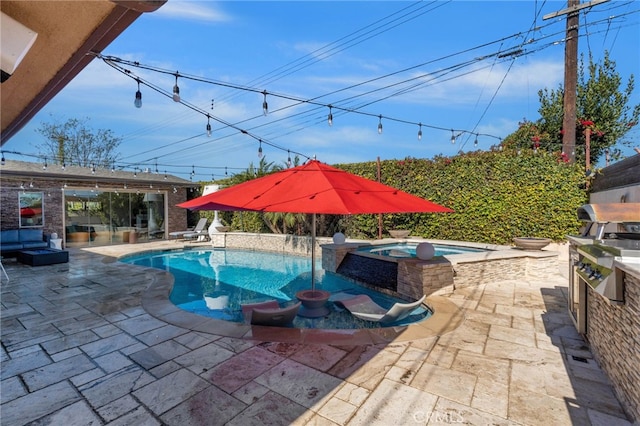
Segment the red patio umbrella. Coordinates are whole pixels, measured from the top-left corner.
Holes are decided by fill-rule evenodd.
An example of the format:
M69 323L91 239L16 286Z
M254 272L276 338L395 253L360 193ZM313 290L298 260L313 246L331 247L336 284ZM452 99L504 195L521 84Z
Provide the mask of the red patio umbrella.
M452 212L452 210L432 202L378 182L360 177L322 163L316 160L311 160L303 165L261 177L179 204L177 206L194 210L251 211L297 213L312 213L312 292L314 288L315 250L315 214L335 214L346 215L355 214Z
M261 177L179 204L177 206L194 210L251 211L349 215L354 214L451 212L448 208L389 186L351 174L345 171L326 165L314 159L303 165Z

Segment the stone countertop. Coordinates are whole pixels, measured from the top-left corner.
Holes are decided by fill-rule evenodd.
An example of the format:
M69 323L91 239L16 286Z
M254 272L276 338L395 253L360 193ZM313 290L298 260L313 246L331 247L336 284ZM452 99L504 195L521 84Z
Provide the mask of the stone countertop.
M627 256L625 257L616 257L614 261L614 267L621 269L625 272L640 278L640 257L635 257Z

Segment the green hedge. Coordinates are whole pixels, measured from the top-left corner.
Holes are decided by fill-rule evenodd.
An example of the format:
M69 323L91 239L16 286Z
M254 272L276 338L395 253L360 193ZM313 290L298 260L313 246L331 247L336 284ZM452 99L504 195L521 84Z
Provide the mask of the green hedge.
M383 214L383 230L385 237L389 229L409 229L412 235L428 238L459 240L500 244L511 244L514 237L522 236L551 238L555 241L563 241L568 234L576 234L581 224L577 219L576 209L587 201L587 193L584 187L584 175L580 166L565 164L554 155L540 152L536 154L518 154L514 152L491 151L469 153L450 158L390 160L381 161L381 182L453 209L456 213L438 214ZM378 215L356 215L340 219L343 232L352 237L376 238L378 234ZM376 180L377 170L376 161L367 163L343 164L335 166L352 173Z

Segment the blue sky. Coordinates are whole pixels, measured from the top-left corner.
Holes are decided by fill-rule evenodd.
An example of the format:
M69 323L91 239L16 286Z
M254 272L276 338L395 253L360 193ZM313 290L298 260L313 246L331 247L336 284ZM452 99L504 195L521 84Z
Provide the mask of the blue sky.
M194 181L219 178L258 163L259 139L267 161L283 164L297 153L331 164L411 157L426 158L465 151L486 150L517 129L518 121L538 119L538 89L556 89L563 81L565 17L543 20L544 15L566 8L566 1L456 1L410 2L362 1L340 2L274 1L190 2L171 0L156 12L143 15L104 51L103 55L138 62L157 71L119 64L131 74L171 95L177 72L181 97L192 109L142 85L143 107L133 107L136 82L97 58L2 149L36 155L43 138L36 130L41 123L86 117L94 129L110 129L121 138L119 167L157 169L186 178L195 170ZM631 74L640 77L638 5L631 1L610 1L581 14L579 52L593 54L597 61L607 49L625 83ZM206 136L207 114L211 114L212 136ZM269 112L266 117L261 110L266 90ZM332 105L333 126L327 125L328 105ZM640 104L640 89L636 88L632 101ZM637 129L628 136L639 147ZM451 143L452 128L457 136L455 145ZM422 140L416 137L422 122ZM384 128L380 135L377 130L380 121ZM189 75L206 81L187 79ZM523 54L509 55L519 49Z

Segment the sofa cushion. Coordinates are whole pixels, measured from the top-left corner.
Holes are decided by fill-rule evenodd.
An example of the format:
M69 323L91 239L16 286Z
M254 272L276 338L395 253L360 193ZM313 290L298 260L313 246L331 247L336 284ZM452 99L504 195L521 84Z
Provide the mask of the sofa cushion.
M21 243L5 243L4 240L0 246L0 250L3 252L8 252L17 251L23 249L23 244Z
M43 236L43 229L19 229L20 237L20 242L36 242L34 241L40 242L44 241Z
M19 243L20 241L19 234L19 230L15 229L13 230L4 230L0 232L0 242L3 246L6 244L12 244Z
M32 241L25 241L22 243L23 249L24 249L45 248L49 247L47 242Z

